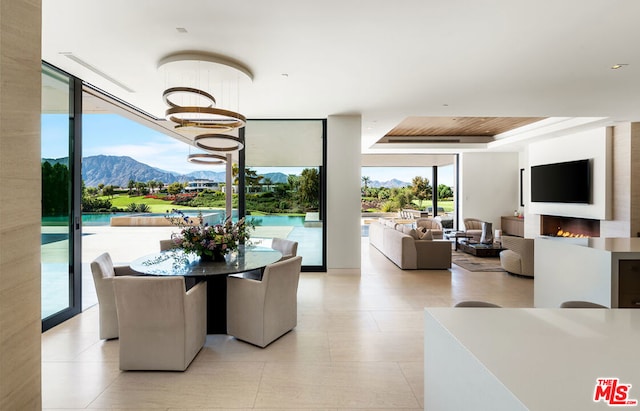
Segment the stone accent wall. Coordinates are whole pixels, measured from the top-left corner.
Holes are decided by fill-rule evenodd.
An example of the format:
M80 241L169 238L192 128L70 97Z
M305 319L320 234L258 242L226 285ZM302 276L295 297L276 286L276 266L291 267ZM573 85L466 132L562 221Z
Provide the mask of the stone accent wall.
M40 227L41 205L40 128L41 98L41 0L0 0L0 410L41 410L41 334Z

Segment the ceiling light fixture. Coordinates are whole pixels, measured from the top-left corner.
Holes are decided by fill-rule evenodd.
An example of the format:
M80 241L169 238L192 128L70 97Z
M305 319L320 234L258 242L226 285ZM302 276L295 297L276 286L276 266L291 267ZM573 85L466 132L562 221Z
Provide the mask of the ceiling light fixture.
M616 64L612 66L611 65L611 69L615 70L620 69L626 66L628 66L628 64Z
M227 133L246 126L246 118L238 112L215 107L217 102L213 94L203 90L212 88L212 81L223 91L225 82L235 85L237 93L241 81L252 80L252 73L239 62L217 55L195 52L182 52L167 56L160 61L158 68L163 71L167 79L174 76L181 85L166 88L163 94L163 100L169 107L165 113L166 120L176 123L175 130L191 139L194 134L193 145L208 152L207 154L192 154L188 156L188 162L211 165L224 164L228 157L219 153L229 153L244 149L244 141L239 137L221 133ZM198 135L198 129L206 132Z
M217 154L203 153L198 153L194 154L190 154L187 159L188 162L192 163L210 165L221 165L226 163L226 156L221 155Z
M244 149L244 143L241 138L224 134L203 134L195 137L194 140L194 145L197 147L207 151L217 151L221 152L234 151L238 151ZM229 144L230 141L232 145L224 145Z

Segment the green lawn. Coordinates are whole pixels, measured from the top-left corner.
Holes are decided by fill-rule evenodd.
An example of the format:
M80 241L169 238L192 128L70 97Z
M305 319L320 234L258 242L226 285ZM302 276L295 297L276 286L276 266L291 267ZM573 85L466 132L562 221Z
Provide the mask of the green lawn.
M449 213L454 211L454 201L452 200L438 200L438 208L442 207L445 211L445 212ZM422 208L425 208L433 205L431 201L423 201L422 204ZM412 204L414 204L418 209L420 202L417 200L413 200Z
M169 210L174 209L193 209L193 207L189 207L171 204L172 202L154 198L146 198L142 196L116 195L113 198L101 197L105 199L109 199L114 207L126 209L128 205L132 203L141 204L145 204L149 206L152 213L165 213Z

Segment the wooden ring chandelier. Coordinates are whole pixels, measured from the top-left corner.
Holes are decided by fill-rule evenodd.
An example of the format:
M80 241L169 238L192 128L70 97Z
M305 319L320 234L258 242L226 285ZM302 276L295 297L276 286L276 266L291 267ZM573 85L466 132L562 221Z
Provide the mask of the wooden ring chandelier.
M215 108L216 101L213 95L199 89L188 87L174 87L166 89L163 93L163 100L169 107L165 113L165 118L169 121L176 123L175 129L190 127L215 131L219 133L207 133L198 135L194 139L194 145L199 148L208 152L204 154L192 154L188 156L188 162L211 165L225 164L227 157L214 152L229 152L238 151L244 149L244 143L241 138L226 134L221 134L246 126L246 118L242 115L233 111ZM170 99L175 94L190 94L210 104L203 106L192 105L182 106Z

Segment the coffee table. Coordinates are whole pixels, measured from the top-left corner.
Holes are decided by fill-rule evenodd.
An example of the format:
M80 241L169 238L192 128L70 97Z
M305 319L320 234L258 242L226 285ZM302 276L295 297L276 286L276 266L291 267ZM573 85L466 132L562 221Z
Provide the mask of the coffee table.
M445 232L444 235L446 239L454 239L455 247L455 251L458 251L459 241L459 239L464 239L468 240L473 238L473 236L468 234L463 231L455 231L451 232Z
M490 244L474 243L464 242L460 242L459 244L461 251L479 257L495 257L499 256L500 252L504 250L504 248Z

